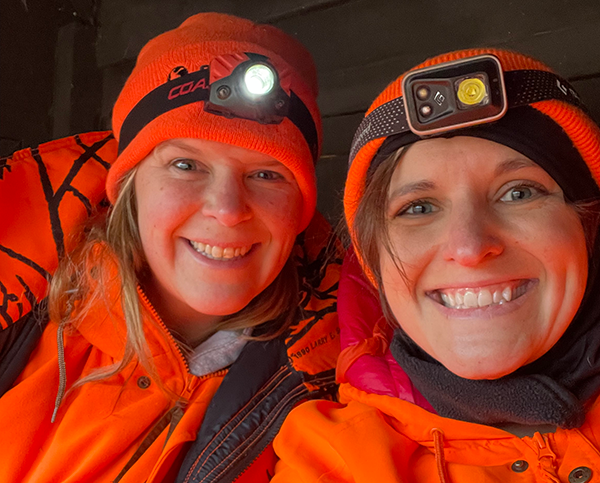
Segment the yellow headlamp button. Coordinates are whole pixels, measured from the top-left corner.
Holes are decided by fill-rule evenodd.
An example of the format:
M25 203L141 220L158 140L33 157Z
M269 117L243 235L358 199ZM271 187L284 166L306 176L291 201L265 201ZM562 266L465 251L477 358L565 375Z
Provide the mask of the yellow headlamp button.
M487 90L483 81L477 78L468 78L460 82L457 91L457 97L464 105L475 105L480 103L487 97Z

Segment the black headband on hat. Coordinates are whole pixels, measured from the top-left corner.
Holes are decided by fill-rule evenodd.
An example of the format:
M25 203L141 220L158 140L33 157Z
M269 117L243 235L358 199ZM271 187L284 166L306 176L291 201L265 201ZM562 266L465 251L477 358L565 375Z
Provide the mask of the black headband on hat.
M486 139L509 147L529 158L545 170L559 185L569 201L574 202L600 198L600 190L586 164L566 133L551 119L531 106L522 106L517 108L509 109L504 117L497 121L444 133L436 137L470 136ZM389 136L380 147L369 168L369 174L373 173L377 166L398 149L423 139L410 131L405 133Z
M198 70L189 74L185 68L181 67L183 73L174 79L170 79L145 95L130 111L122 123L119 135L118 153L121 154L145 126L161 115L175 109L189 104L203 102L203 109L213 114L217 114L214 110L207 110L207 103L211 98L211 81L210 65L204 65ZM227 117L237 117L254 120L266 124L278 124L285 118L289 119L298 129L304 138L310 150L314 163L317 161L319 148L317 127L308 108L296 93L290 90L289 96L278 84L276 91L280 93L280 98L274 100L282 103L283 113L277 121L264 122L264 120L237 114L230 112L218 114ZM251 53L245 53L249 60L244 63L269 61L267 57L259 54Z

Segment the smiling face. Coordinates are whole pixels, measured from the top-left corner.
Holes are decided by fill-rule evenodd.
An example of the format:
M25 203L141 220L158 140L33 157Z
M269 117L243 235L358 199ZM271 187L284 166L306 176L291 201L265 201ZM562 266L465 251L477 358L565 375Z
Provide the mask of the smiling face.
M557 342L575 315L584 294L587 274L587 255L583 227L573 208L567 204L557 183L538 165L510 148L487 140L469 137L455 137L420 141L408 148L394 170L389 188L386 221L391 247L405 269L406 281L383 244L379 247L382 284L389 305L400 326L421 348L457 375L472 379L494 379L510 373L542 356Z
M134 180L137 203L139 231L144 252L151 274L142 284L167 325L194 340L194 334L217 322L224 316L240 311L275 279L288 259L298 231L302 207L302 195L291 171L270 156L243 148L207 140L191 139L175 139L159 144L139 165Z

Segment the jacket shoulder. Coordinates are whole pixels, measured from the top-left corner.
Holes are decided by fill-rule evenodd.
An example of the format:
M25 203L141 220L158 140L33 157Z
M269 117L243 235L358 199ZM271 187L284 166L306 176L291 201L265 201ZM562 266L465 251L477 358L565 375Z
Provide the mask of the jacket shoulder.
M4 330L25 316L45 294L48 282L57 265L60 258L71 246L71 231L88 217L104 198L104 187L107 171L117 154L117 146L111 132L93 132L68 137L16 152L11 156L0 159L0 210L2 217L0 228L0 330Z

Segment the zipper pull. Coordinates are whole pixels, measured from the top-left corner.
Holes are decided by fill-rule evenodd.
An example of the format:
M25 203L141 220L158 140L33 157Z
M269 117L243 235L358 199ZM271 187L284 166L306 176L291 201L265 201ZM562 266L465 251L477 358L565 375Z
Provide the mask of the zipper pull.
M548 482L557 483L561 483L556 472L556 455L551 448L547 436L540 433L536 432L532 438L537 445L539 465L544 472Z

